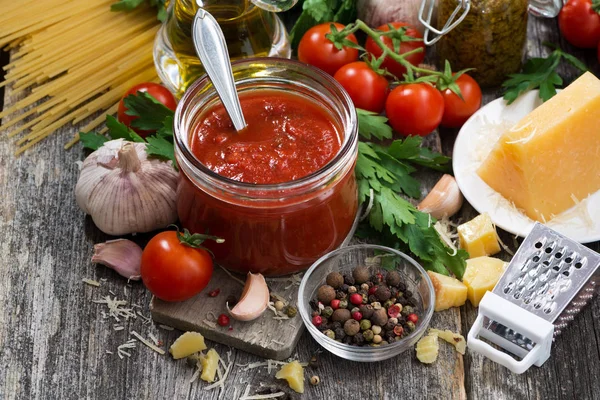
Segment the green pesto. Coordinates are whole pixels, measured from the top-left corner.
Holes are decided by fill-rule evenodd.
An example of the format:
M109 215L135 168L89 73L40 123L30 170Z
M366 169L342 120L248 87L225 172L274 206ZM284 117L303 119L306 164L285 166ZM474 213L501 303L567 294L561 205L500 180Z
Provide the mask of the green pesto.
M449 60L454 70L469 68L476 68L470 74L480 85L485 87L496 86L502 83L508 74L515 73L520 70L526 37L528 11L528 0L472 0L470 11L464 20L453 30L442 38L439 46L440 60ZM438 25L443 26L457 6L459 0L440 0L438 15Z

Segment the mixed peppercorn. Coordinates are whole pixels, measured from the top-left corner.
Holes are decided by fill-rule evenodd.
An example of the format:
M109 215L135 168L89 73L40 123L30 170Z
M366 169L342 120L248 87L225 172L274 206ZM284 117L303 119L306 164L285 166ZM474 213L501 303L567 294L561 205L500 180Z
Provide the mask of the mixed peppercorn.
M352 345L363 346L367 345L376 346L384 345L399 340L414 331L419 319L417 307L418 302L412 293L402 281L400 274L396 271L384 271L371 274L367 266L357 266L351 273L343 275L338 272L332 272L326 276L326 284L320 286L317 292L317 298L310 302L312 310L312 323L322 332L331 339Z

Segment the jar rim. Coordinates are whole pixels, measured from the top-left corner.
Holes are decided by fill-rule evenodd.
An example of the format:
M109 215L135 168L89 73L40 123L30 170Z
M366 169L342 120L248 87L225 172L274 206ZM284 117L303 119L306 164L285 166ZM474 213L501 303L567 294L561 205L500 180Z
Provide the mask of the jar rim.
M299 71L319 83L327 87L335 94L343 109L345 115L339 115L342 124L343 142L337 153L327 164L303 177L290 181L272 184L258 184L238 181L219 174L206 167L191 151L189 140L189 132L184 127L186 106L197 97L198 91L208 85L210 94L200 94L199 96L206 96L216 92L206 73L199 78L186 90L177 107L174 118L174 136L176 144L175 149L176 154L189 167L207 177L212 181L225 184L236 189L241 189L248 192L278 192L282 190L292 190L323 181L324 177L334 174L343 168L349 158L356 152L358 143L358 123L356 111L351 98L342 86L330 75L319 69L299 61L282 58L268 57L257 57L233 61L232 68L234 72L258 65L266 67L278 67L287 70ZM251 77L259 81L268 82L270 77Z

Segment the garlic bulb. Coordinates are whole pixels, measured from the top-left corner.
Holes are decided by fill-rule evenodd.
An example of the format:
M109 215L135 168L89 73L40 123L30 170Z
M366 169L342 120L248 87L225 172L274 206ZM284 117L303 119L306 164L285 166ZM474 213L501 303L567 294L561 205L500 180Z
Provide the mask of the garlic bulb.
M420 211L431 214L431 216L437 219L445 217L451 217L459 211L463 203L463 196L453 176L445 174L436 184L427 196L421 202L417 207Z
M358 18L362 20L368 25L375 28L388 23L397 22L405 22L423 33L424 27L418 20L419 9L423 0L358 0L357 6L358 14ZM436 16L435 10L431 21L435 26ZM433 0L437 6L437 0ZM428 0L428 5L431 4Z
M83 211L90 215L98 228L105 233L112 235L121 235L139 232L147 232L165 227L177 221L176 202L176 185L178 175L171 163L148 157L145 151L145 143L134 143L118 139L106 143L87 157L83 164L75 190L77 203Z

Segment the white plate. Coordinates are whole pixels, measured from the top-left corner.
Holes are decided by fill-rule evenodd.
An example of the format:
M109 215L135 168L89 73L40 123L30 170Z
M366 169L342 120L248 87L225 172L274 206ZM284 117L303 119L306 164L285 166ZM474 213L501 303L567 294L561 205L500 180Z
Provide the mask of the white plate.
M497 192L490 187L477 175L476 170L485 159L500 136L534 109L541 104L537 90L524 94L511 105L507 105L503 99L496 99L479 110L463 125L456 139L453 154L453 167L456 180L466 200L480 213L487 212L496 226L524 238L531 230L535 222L513 206ZM547 222L547 226L581 243L600 241L600 190L576 206ZM582 210L587 207L587 214Z

